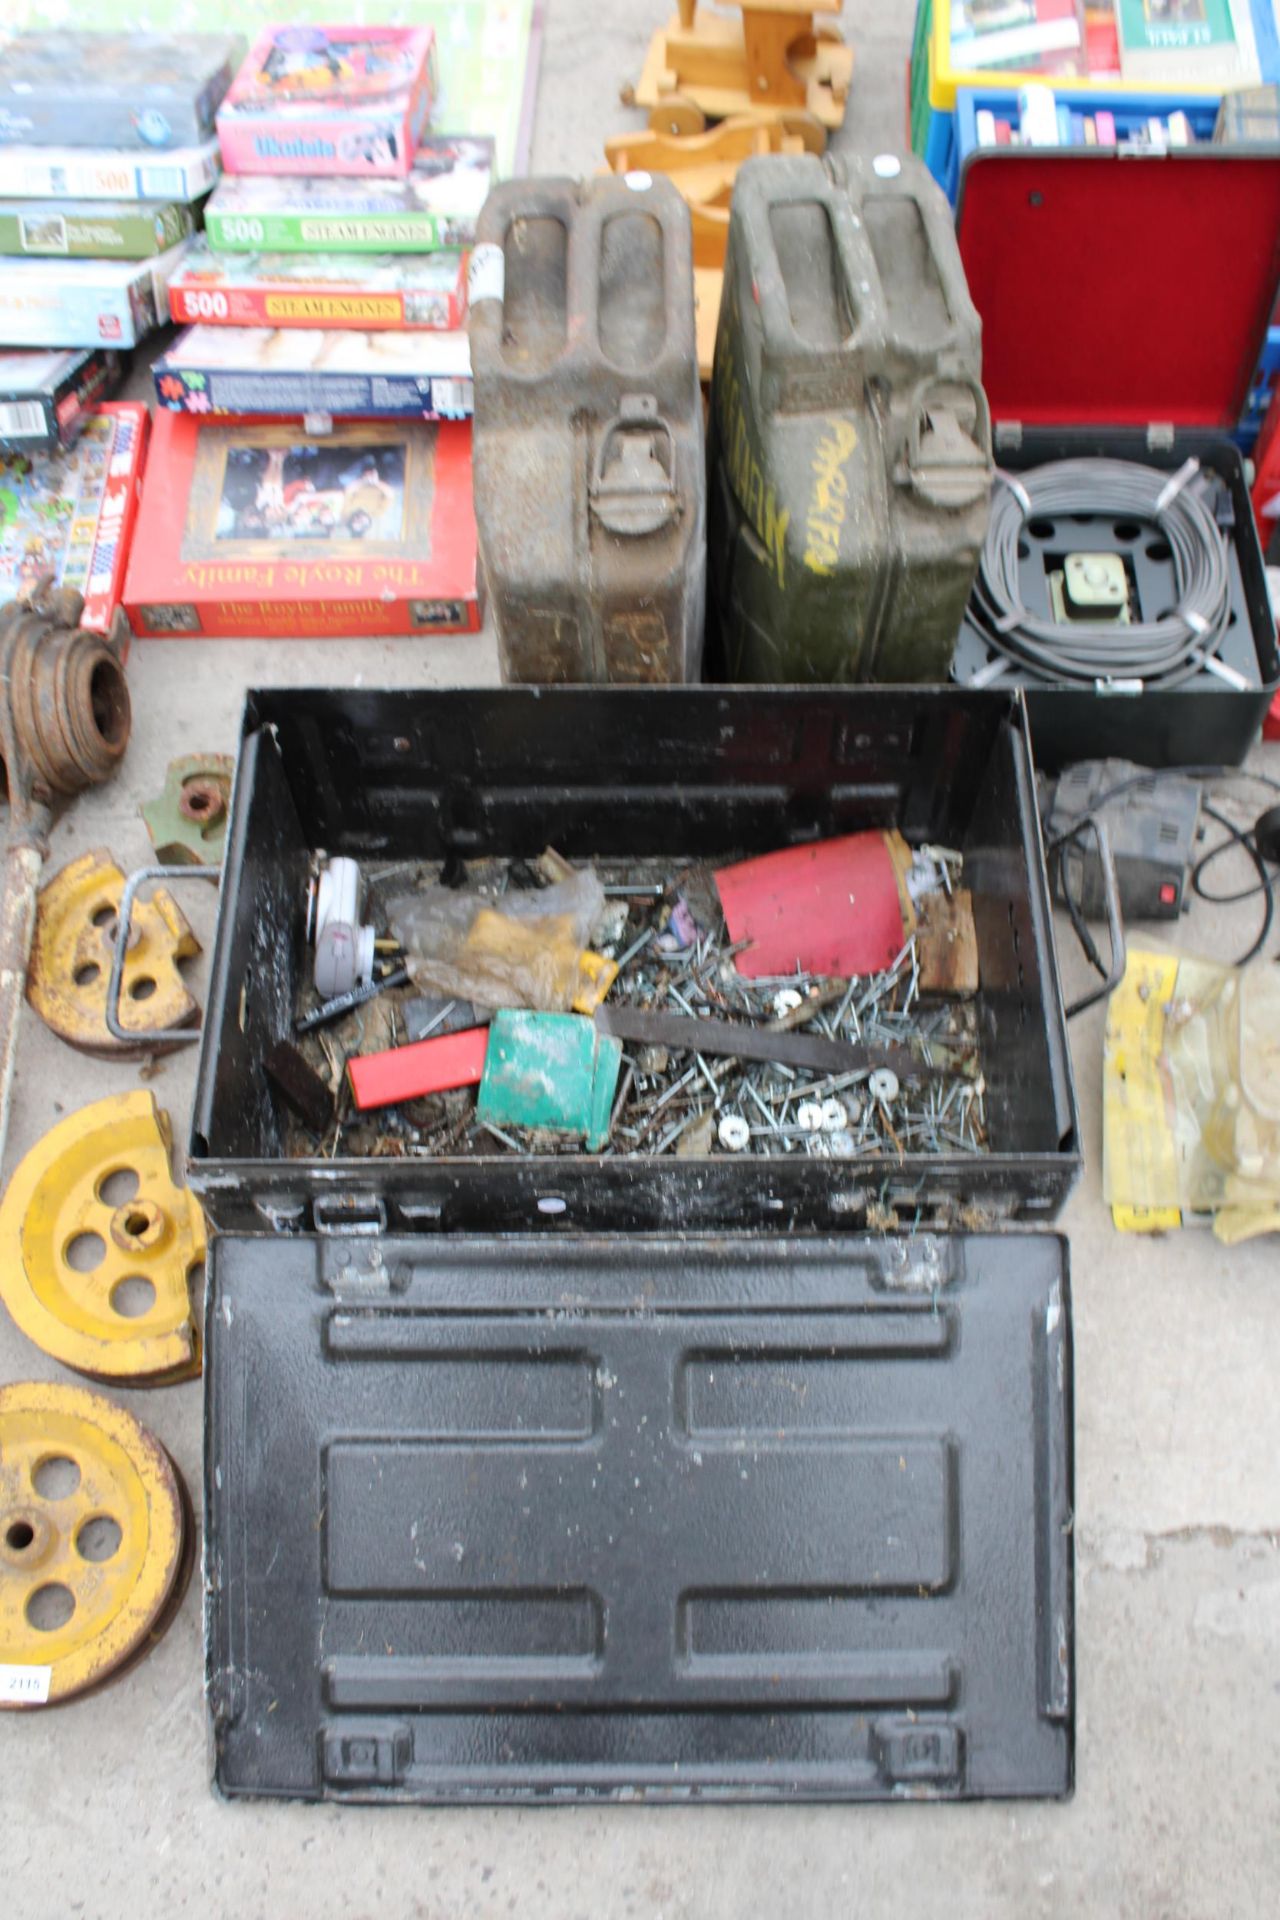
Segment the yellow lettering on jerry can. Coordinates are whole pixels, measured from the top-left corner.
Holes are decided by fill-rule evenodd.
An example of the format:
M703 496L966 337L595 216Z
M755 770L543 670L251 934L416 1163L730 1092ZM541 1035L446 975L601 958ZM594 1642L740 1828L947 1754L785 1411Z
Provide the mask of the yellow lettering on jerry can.
M845 520L849 483L844 468L858 443L857 431L851 422L837 417L829 420L823 435L816 446L811 465L814 478L805 525L806 540L804 563L812 572L828 577L833 574L839 555L839 535Z

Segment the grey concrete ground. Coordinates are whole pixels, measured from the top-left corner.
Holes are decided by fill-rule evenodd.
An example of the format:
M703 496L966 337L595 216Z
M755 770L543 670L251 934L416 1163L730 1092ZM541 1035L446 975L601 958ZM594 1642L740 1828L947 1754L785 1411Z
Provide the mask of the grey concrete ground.
M1073 1041L1090 1166L1065 1218L1074 1266L1078 1523L1078 1791L1070 1805L951 1808L408 1812L217 1804L208 1789L196 1593L161 1647L120 1686L55 1714L0 1718L0 1912L20 1920L197 1914L251 1920L389 1915L451 1920L787 1917L907 1911L919 1916L1122 1916L1143 1920L1275 1913L1280 1852L1280 1265L1274 1240L1227 1252L1201 1232L1149 1241L1117 1237L1100 1202L1100 1009L1079 1021ZM136 729L122 778L74 807L56 831L52 864L99 844L132 867L150 851L137 811L175 751L231 748L242 688L272 683L442 684L497 679L489 638L472 642L141 643L129 661ZM603 134L628 123L616 100L665 4L552 0L534 147L539 169L584 171L595 166ZM137 1082L135 1072L71 1053L29 1016L23 1034L7 1169L62 1113ZM847 141L879 148L899 144L910 0L865 0L844 22L861 51ZM158 1431L199 1495L200 1391L194 1386L119 1396ZM1197 909L1183 936L1210 953L1231 954L1247 941L1252 906L1230 916ZM65 1377L0 1317L0 1380ZM151 1084L182 1137L195 1065L190 1053L166 1061ZM190 915L207 937L212 904L193 891ZM1280 776L1280 748L1261 762Z

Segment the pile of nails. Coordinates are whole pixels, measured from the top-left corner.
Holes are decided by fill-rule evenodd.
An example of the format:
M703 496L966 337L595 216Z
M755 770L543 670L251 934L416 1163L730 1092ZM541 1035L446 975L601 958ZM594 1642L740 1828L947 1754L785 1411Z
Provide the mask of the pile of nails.
M712 891L692 868L681 875L654 861L598 870L608 901L609 922L593 942L619 969L606 1004L650 1012L810 1033L884 1053L905 1050L927 1071L907 1076L882 1063L836 1074L658 1046L625 1045L604 1157L740 1155L902 1160L909 1155L981 1154L988 1151L987 1116L975 1011L972 1001L921 1001L915 937L907 940L889 968L844 982L804 973L749 979L743 976ZM476 1120L474 1092L468 1089L359 1118L340 1108L325 1153L424 1156L581 1153L581 1143L556 1134L500 1129ZM534 883L524 862L480 861L459 869L456 879L495 896ZM402 885L412 866L404 863L370 879ZM443 878L438 868L422 869L425 881ZM942 865L942 879L949 892L954 876Z
M821 1078L777 1062L761 1064L647 1047L626 1052L606 1155L722 1152L846 1159L987 1151L985 1096L972 1008L962 1003L921 1007L914 936L884 972L847 981L837 1002L830 981L802 974L745 980L738 974L732 949L706 933L678 955L657 954L650 931L622 953L611 1002L696 1016L803 1027L829 1038L885 1048L907 1047L931 1073L908 1082L883 1065Z

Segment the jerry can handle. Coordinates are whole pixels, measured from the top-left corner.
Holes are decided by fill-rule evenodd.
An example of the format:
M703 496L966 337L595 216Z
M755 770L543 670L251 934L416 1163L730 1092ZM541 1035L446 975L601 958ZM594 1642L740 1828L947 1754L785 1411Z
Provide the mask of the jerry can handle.
M884 293L872 251L838 180L828 167L821 184L770 197L757 190L752 228L757 260L752 292L759 309L765 349L770 354L803 352L810 358L793 321L788 287L770 220L773 210L793 206L818 206L829 222L835 268L850 318L849 330L835 351L842 360L858 349L879 345L885 330Z
M664 335L658 357L670 352L674 331L673 323L686 309L693 293L691 220L687 204L665 175L641 172L628 176L607 178L599 198L578 209L577 218L570 227L567 274L570 308L593 352L600 352L599 321L601 244L604 226L611 220L634 212L652 219L661 232Z
M622 395L617 413L604 425L595 459L589 497L592 512L607 530L619 536L643 536L663 530L679 515L679 499L674 482L675 447L670 427L659 413L654 395ZM667 459L665 469L651 452L611 481L607 472L610 452L620 434L646 429L665 436Z
M978 381L963 376L947 379L931 376L918 383L910 401L908 437L904 458L895 477L928 505L944 511L957 511L970 507L990 491L994 469L990 408L984 389ZM975 421L971 439L978 460L941 468L941 484L931 484L926 477L929 468L923 458L923 438L929 414L929 396L950 387L962 389L972 395L975 405Z
M523 221L556 220L568 236L572 233L578 183L567 178L508 181L493 189L480 212L468 262L467 285L467 323L473 366L479 361L483 373L500 366L507 377L538 379L544 374L541 367L529 376L503 361L502 344L506 322L507 247L514 229Z

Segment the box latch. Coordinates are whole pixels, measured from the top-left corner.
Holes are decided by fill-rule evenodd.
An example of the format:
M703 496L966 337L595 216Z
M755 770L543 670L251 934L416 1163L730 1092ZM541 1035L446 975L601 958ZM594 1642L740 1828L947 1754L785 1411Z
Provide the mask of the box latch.
M412 1758L413 1744L409 1728L402 1723L348 1725L324 1728L322 1735L323 1766L326 1783L337 1786L394 1785L403 1779Z

